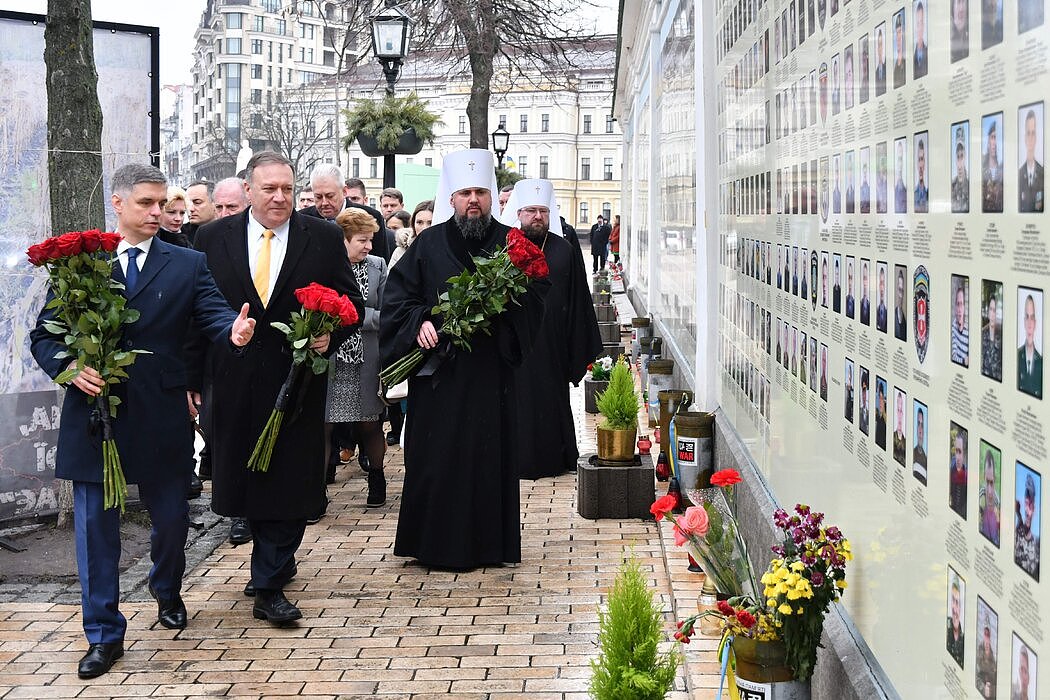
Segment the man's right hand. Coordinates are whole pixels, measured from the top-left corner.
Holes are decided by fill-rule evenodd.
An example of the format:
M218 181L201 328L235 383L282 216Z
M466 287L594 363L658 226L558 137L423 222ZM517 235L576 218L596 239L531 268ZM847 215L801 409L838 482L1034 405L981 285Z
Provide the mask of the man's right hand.
M89 396L95 397L99 395L104 387L105 383L100 374L94 369L90 367L86 367L75 375L71 382L71 384ZM76 364L76 359L67 366L67 370L75 368Z
M187 397L189 413L192 419L197 419L202 401L202 398L200 392L192 391L187 391Z
M423 349L431 349L437 346L438 340L438 334L434 324L428 320L422 323L417 336L417 342Z

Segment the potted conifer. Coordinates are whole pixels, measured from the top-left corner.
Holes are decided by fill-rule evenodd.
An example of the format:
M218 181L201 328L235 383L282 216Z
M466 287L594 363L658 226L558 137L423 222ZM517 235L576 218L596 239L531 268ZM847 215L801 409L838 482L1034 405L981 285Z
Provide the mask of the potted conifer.
M638 407L638 396L635 391L633 378L626 362L622 358L613 364L609 378L609 384L605 391L597 395L597 407L603 418L597 427L597 453L600 460L618 462L633 462L637 429Z
M413 92L404 97L385 96L382 100L358 100L353 108L342 112L346 120L347 134L344 144L347 148L356 140L367 157L378 157L391 154L404 155L413 155L421 151L425 143L433 145L435 137L434 127L442 123L438 116L428 110L426 104Z

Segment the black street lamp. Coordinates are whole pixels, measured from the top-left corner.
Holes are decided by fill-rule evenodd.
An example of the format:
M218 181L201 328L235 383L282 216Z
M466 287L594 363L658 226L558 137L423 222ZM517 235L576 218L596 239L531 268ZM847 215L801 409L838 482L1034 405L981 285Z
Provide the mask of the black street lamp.
M497 157L498 161L497 170L502 169L502 164L504 156L508 150L509 142L509 133L501 122L496 130L492 132L491 136L493 149Z
M396 0L385 0L385 8L371 18L372 38L372 47L375 56L380 63L387 81L386 94L392 98L395 93L395 85L399 78L403 62L407 55L411 36L412 21L408 15L395 5ZM395 175L394 154L386 154L384 158L384 188L395 186Z

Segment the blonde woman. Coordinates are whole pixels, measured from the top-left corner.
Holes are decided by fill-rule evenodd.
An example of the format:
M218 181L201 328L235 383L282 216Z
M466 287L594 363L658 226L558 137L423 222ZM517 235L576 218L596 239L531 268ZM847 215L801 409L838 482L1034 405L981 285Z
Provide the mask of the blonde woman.
M181 231L188 205L186 191L176 186L168 186L167 200L163 208L160 219L160 227L157 234L158 238L168 243L182 247L191 247L188 238Z

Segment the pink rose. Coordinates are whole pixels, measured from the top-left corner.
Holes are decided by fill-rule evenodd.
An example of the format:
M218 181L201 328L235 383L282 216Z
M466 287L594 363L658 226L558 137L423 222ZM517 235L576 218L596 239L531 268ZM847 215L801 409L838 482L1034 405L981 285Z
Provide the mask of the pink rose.
M683 516L677 519L678 525L686 534L702 537L707 534L709 527L709 518L704 508L696 506L692 506L687 508Z

